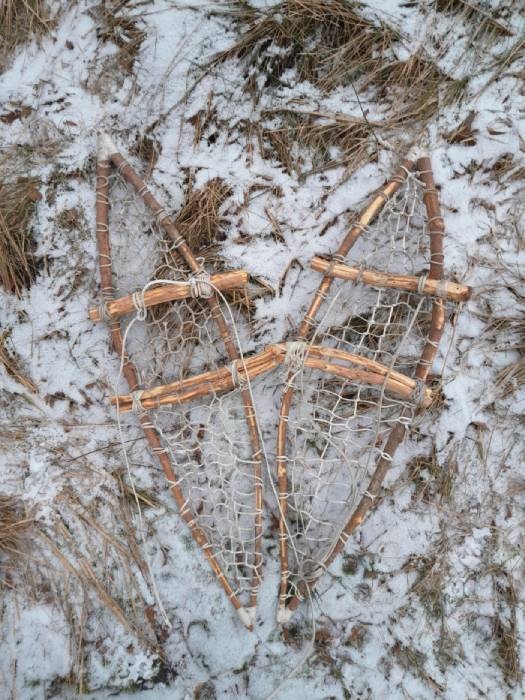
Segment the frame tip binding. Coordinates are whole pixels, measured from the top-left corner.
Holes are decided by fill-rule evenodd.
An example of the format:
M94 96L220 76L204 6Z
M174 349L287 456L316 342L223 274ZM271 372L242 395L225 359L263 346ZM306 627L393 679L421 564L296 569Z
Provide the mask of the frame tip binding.
M256 621L256 606L248 607L244 607L240 606L242 607L237 608L237 612L242 623L248 630L253 631L254 626Z
M104 132L99 131L97 135L97 159L100 161L109 161L112 155L119 152L115 144L109 135Z
M415 163L424 158L428 158L428 153L427 149L420 145L416 145L412 146L405 158Z
M284 625L288 623L291 619L295 611L289 607L280 605L277 611L276 620L279 625Z

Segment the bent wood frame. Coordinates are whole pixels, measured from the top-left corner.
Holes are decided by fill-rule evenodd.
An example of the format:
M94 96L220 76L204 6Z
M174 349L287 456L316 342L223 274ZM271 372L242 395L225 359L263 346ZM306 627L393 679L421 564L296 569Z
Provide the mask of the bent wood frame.
M143 180L119 152L109 136L100 133L97 156L96 177L96 234L102 298L106 308L110 311L108 320L113 350L123 359L123 374L131 391L139 390L139 376L134 364L125 352L120 321L111 315L111 305L115 303L112 275L112 263L109 233L109 178L112 167L116 168L154 215L158 223L165 231L188 266L190 273L201 273L201 266L172 220L151 192ZM157 458L170 485L170 490L177 504L181 516L207 560L220 584L246 627L251 629L254 625L257 594L261 579L262 549L262 453L251 394L248 386L240 388L251 447L254 475L254 571L250 594L249 606L243 606L216 560L212 545L201 528L196 524L195 516L188 507L186 499L178 483L174 465L146 410L139 412L139 420L150 448ZM239 352L232 339L231 332L220 305L217 295L214 290L210 297L206 299L230 360L235 361L240 360Z
M444 280L443 263L443 246L444 226L429 157L424 156L417 160L405 159L389 182L380 188L346 235L336 252L329 261L317 257L312 260L312 268L323 273L323 278L300 326L297 340L306 342L312 337L320 309L335 278L354 280L359 279L362 283L385 288L402 289L433 296L430 330L415 372L416 381L425 382L435 357L445 322L444 299L449 298L461 300L468 298L470 288ZM426 278L393 275L367 270L357 270L344 264L344 259L368 225L374 221L386 203L399 189L412 171L417 171L423 186L423 199L426 210L428 230L430 235L430 269ZM308 582L301 582L295 592L289 588L288 537L287 531L288 483L286 446L289 414L294 393L293 376L289 375L282 397L279 418L276 455L279 502L279 548L281 569L277 618L279 623L286 623L298 605L318 579ZM343 549L351 535L360 524L374 503L397 448L405 437L406 421L401 421L391 429L364 494L331 548L320 563L319 576ZM389 377L381 376L386 388L397 374L389 370ZM423 405L428 405L428 387ZM406 417L409 411L405 408L400 416Z

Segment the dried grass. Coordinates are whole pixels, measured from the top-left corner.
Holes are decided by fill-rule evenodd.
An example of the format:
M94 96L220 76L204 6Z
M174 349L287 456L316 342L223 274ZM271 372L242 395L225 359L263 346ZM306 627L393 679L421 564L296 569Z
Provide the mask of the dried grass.
M502 37L512 36L512 32L503 22L498 19L498 9L496 8L487 11L477 4L468 0L437 0L435 9L439 12L455 15L458 20L463 22L469 27L473 27L473 32L470 36L470 42L481 40L488 42L496 41Z
M42 197L37 189L39 183L36 178L22 178L12 183L0 183L0 283L7 292L20 296L25 288L29 287L34 279L36 272L36 262L34 256L34 244L31 234L30 225L35 209L35 203Z
M307 80L324 90L329 90L339 85L346 85L364 75L374 72L381 66L386 55L398 37L395 31L381 22L374 22L357 13L357 4L340 0L288 0L262 12L238 3L231 3L234 15L243 32L238 42L230 48L217 54L212 61L214 65L232 58L241 58L248 66L247 87L252 88L257 99L265 88L279 83L284 73L291 68L296 69L299 80Z
M440 506L450 500L453 490L455 475L457 470L455 460L449 459L446 464L441 465L437 459L435 448L433 447L429 455L419 455L415 457L408 463L407 468L409 479L415 485L414 500L421 500L427 503L434 502Z
M28 548L28 535L33 523L33 519L22 500L16 496L0 494L0 570L5 578L6 570L12 567L14 569L18 568L19 557L26 555Z
M457 144L468 147L475 146L477 142L476 135L479 131L473 128L473 123L477 115L476 111L470 111L466 118L455 128L444 135L445 140L450 144Z
M263 153L276 157L290 173L294 171L302 176L343 165L349 175L365 161L373 157L380 138L397 139L396 132L415 124L422 127L444 107L460 101L464 94L468 79L453 79L446 75L421 47L405 61L396 57L396 51L403 49L400 35L384 23L364 17L358 4L339 0L324 2L317 0L289 0L264 11L229 3L236 11L234 15L241 29L241 36L234 46L216 55L211 65L232 59L238 59L244 66L245 90L251 93L256 103L270 86L289 86L290 70L296 71L296 80L307 81L328 92L339 86L351 86L361 111L360 117L281 109L262 113L263 121L270 115L279 120L277 124L257 125ZM381 120L372 123L367 118L361 99L381 105ZM312 168L304 172L301 145L306 147L312 156Z
M224 240L224 226L227 220L221 213L221 208L233 191L222 178L217 177L207 182L201 189L193 189L191 185L184 201L175 219L177 228L195 255L209 256L219 241Z
M517 620L518 597L515 588L512 576L502 568L493 574L493 585L496 613L494 618L493 635L496 642L496 661L502 670L505 681L511 686L517 685L522 679L522 671L520 663L520 647L519 630Z
M263 116L280 116L284 126L262 129L262 137L273 154L289 172L295 171L298 175L303 176L335 167L344 166L348 172L353 172L361 165L374 157L377 144L374 133L375 125L363 119L353 118L343 114L332 114L316 112L299 112L287 108L263 112ZM312 171L301 172L302 156L298 146L305 146L312 155Z
M10 331L4 331L0 336L0 363L4 368L7 374L13 378L32 393L37 393L37 387L29 377L25 374L21 368L20 361L15 349L9 342Z
M518 358L497 372L494 379L494 387L497 396L506 396L511 392L518 390L525 382L525 320L519 310L515 317L491 319L487 325L483 334L483 340L489 343L493 352L517 353Z
M499 393L506 393L510 390L516 390L525 383L525 355L519 358L520 359L501 370L495 377L495 384L497 385Z
M427 122L442 108L460 100L464 92L467 80L453 80L440 70L436 64L426 56L424 50L420 49L406 60L394 60L386 62L368 75L365 85L375 87L377 101L388 105L388 125L400 127L412 122Z
M84 646L87 640L101 644L107 634L112 634L113 625L110 618L114 618L133 638L133 645L156 657L159 672L164 671L166 660L162 646L167 633L151 601L153 597L149 570L143 558L129 499L122 490L123 484L117 473L114 483L109 476L105 484L98 481L97 496L93 498L86 493L86 462L78 473L81 482L75 485L73 471L68 476L69 485L57 494L46 509L46 518L40 518L37 507L28 507L20 497L0 494L0 595L13 595L22 609L43 603L61 611L70 627L69 634L73 662L69 676L60 680L60 685L75 686L77 692L87 692Z
M126 15L124 11L132 9L133 3L128 0L106 0L93 10L97 15L102 25L98 36L104 41L111 41L118 47L117 62L120 69L126 74L131 75L143 42L146 37L146 32L141 26L140 15Z
M514 154L509 152L503 154L488 166L483 169L484 177L482 181L485 185L496 182L499 186L513 182L518 182L521 189L520 194L523 194L525 178L525 165L520 157L516 158Z
M45 0L1 0L0 5L0 72L2 72L13 57L15 49L19 45L28 41L33 37L39 37L51 28L53 21L48 14Z

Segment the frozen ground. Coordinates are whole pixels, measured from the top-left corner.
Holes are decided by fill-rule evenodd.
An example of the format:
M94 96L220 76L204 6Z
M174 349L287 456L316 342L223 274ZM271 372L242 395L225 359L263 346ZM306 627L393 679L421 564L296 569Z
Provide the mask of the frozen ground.
M326 95L289 72L279 86L269 86L258 105L243 90L242 66L234 59L207 71L198 68L237 39L233 21L210 2L120 3L144 36L131 63L114 41L107 39L97 2L52 3L57 24L39 41L21 46L0 79L0 118L26 106L18 118L0 119L1 179L36 175L41 194L32 228L40 264L36 283L19 299L1 292L1 324L38 392L34 394L2 370L0 492L20 495L36 519L33 547L13 582L2 568L0 648L0 698L27 699L142 695L146 698L376 698L519 698L524 644L522 546L525 426L523 376L501 373L522 358L525 323L524 161L523 58L503 67L496 59L524 34L524 19L517 9L499 13L511 33L492 44L476 43L465 54L468 32L457 18L420 3L366 2L366 15L377 15L402 31L407 52L424 43L453 77L468 79L460 102L444 107L429 122L426 139L441 197L447 231L445 254L448 275L474 287L455 327L455 340L435 371L443 371L443 406L426 414L413 431L411 449L401 450L385 484L384 497L319 585L313 611L305 607L284 635L274 624L278 576L275 540L268 536L258 624L253 634L242 628L200 554L187 535L154 464L134 464L133 477L141 493L147 545L145 549L122 463L117 427L106 397L118 365L109 350L106 328L92 325L85 312L98 297L94 223L94 157L97 129L110 130L123 152L136 154L139 137L154 139L158 153L149 184L172 211L179 209L190 176L198 187L219 175L233 190L223 209L228 222L220 253L231 268L243 267L275 290L256 301L256 349L292 334L318 278L307 266L311 255L332 251L346 229L348 217L387 176L413 138L410 126L399 129L377 158L347 177L343 166L301 177L262 151L241 124L263 119L262 110L284 105L359 116L361 108L350 89L336 88ZM269 446L275 437L278 377L272 376L259 391L264 409L263 429ZM451 143L445 138L473 111L472 143ZM170 627L165 627L145 562L149 562ZM407 466L413 451L422 457L420 470ZM146 173L148 161L133 155L136 168Z

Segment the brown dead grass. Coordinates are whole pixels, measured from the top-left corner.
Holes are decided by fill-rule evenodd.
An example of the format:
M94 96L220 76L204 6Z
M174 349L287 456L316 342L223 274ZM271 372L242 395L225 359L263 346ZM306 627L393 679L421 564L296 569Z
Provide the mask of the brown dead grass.
M73 664L65 685L75 686L78 693L87 691L84 663L84 650L91 619L99 620L95 627L105 626L100 620L109 616L115 619L130 636L136 646L156 655L161 664L166 663L162 645L165 638L165 629L155 608L144 598L144 592L151 584L150 575L142 554L130 505L126 497L112 490L103 497L104 489L95 499L87 500L84 493L67 486L54 499L51 510L44 522L17 497L0 495L0 590L12 590L22 604L31 605L43 601L61 610L69 624ZM117 486L122 484L117 476Z
M32 393L37 393L37 387L29 377L22 370L20 361L15 350L9 342L9 331L4 331L0 336L0 363L5 369L8 375L12 377Z
M104 41L110 41L118 47L117 61L118 65L123 72L129 75L133 73L135 63L146 35L145 31L141 24L140 16L135 15L126 15L126 11L131 3L127 0L105 0L94 10L99 16L102 26L98 36Z
M33 523L33 519L22 500L18 497L9 495L0 494L0 570L3 579L10 567L18 568L18 558L26 553L28 548L28 534Z
M459 144L463 146L471 147L476 145L477 141L476 137L478 130L472 127L477 115L475 111L471 110L465 119L456 127L443 135L448 144Z
M262 137L275 157L280 161L288 172L294 171L303 176L342 165L352 172L365 162L373 158L377 144L374 134L374 125L367 121L342 114L296 111L289 109L281 109L270 112L264 112L263 116L278 116L283 123L280 127L263 129ZM298 145L306 147L312 155L312 171L302 172L302 160Z
M503 19L497 15L502 15L502 10L497 8L487 10L482 7L480 2L475 0L437 0L436 4L436 8L438 12L456 15L457 19L464 22L468 27L474 29L470 37L471 42L479 40L491 42L496 41L502 37L512 36L512 32L506 25Z
M206 255L219 241L224 240L224 228L226 221L221 212L221 208L233 191L222 178L217 177L209 181L201 189L193 189L190 183L190 188L182 205L175 219L175 224L195 255Z
M296 80L309 82L326 92L347 85L359 102L360 116L328 115L284 109L273 111L273 123L258 125L263 152L277 158L289 172L294 171L302 176L343 165L347 175L373 156L382 137L393 144L399 131L411 127L413 137L446 106L459 102L465 94L467 79L453 79L446 75L421 47L407 59L400 60L395 54L402 46L401 36L385 23L364 17L359 4L340 0L289 0L264 11L256 10L239 3L230 3L240 30L240 38L232 47L216 55L212 62L213 66L230 59L238 59L244 67L245 89L257 103L267 88L288 85L288 71L295 70ZM362 103L370 100L380 106L381 116L373 121L368 120ZM312 156L311 170L303 169L305 154L303 145ZM263 113L263 122L269 116Z
M493 634L496 644L496 661L501 668L506 681L510 686L514 686L520 682L523 676L520 661L520 647L519 632L517 620L517 608L519 603L517 594L512 576L502 568L493 574L493 585L496 613L494 619Z
M407 464L408 477L415 487L414 500L421 500L427 503L435 503L440 505L449 501L452 494L457 467L454 460L450 459L446 464L440 464L437 459L435 448L433 447L430 453L416 456Z
M5 69L13 57L17 46L28 41L33 37L39 37L51 28L53 21L48 14L45 0L1 0L0 5L0 73Z
M285 72L292 67L296 69L300 80L308 80L324 90L329 90L339 85L345 85L367 73L375 72L382 64L386 54L398 37L395 31L382 23L369 20L360 15L355 4L338 0L288 0L262 12L238 3L231 3L242 32L239 41L230 48L215 55L213 65L235 57L242 59L249 66L247 86L253 90L256 97L268 86L278 83ZM256 78L259 74L265 76L264 85Z
M13 183L0 183L0 283L7 292L20 296L25 288L30 286L36 274L36 265L33 250L34 246L30 228L32 218L35 211L35 204L41 197L37 187L39 183L36 178L22 178Z
M440 70L436 64L426 56L424 50L420 49L406 60L394 60L383 63L376 71L369 73L365 83L366 87L370 86L376 88L376 99L381 103L389 105L386 116L389 127L404 126L413 122L427 122L438 113L439 109L460 100L466 87L467 80L453 80Z

